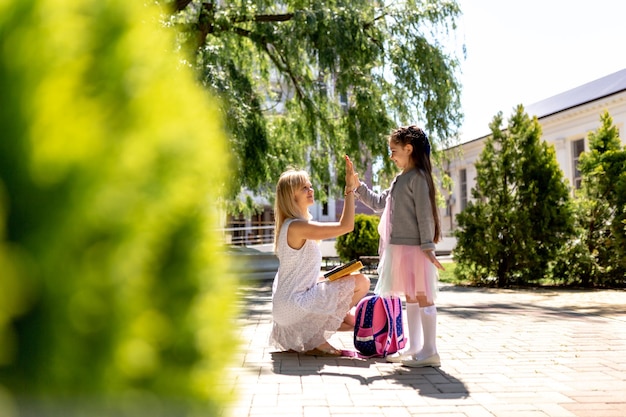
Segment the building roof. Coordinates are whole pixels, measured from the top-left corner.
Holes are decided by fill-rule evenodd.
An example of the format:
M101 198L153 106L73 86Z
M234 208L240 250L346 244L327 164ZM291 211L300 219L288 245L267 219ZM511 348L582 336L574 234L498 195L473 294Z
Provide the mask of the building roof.
M626 90L626 68L614 73L572 89L527 106L525 110L530 116L535 115L539 118L545 117L563 111L621 92Z
M527 106L525 104L525 112L531 116L535 116L539 119L597 100L622 92L626 91L626 68L614 73L564 92ZM450 147L449 149L453 149L457 147L480 141L491 135L491 132L486 134Z

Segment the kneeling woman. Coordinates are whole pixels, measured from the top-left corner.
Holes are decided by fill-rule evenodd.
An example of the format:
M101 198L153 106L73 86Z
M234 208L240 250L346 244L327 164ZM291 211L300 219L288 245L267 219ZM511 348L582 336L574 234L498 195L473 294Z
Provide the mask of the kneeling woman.
M272 302L273 325L270 341L275 347L284 351L296 351L318 356L340 356L341 352L328 343L328 338L336 331L353 329L355 320L352 308L369 292L370 282L366 276L358 274L330 282L323 281L320 273L322 256L318 241L337 237L352 231L354 227L354 190L359 184L350 160L346 155L346 192L342 216L339 222L316 222L311 220L309 207L314 204L314 192L307 172L293 170L285 172L281 175L276 188L275 212L276 222L274 250L279 260L279 268L273 283Z

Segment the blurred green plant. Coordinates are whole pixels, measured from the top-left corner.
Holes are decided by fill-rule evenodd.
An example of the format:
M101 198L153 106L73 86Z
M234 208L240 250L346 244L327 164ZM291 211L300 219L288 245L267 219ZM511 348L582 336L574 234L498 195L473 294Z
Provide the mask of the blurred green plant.
M353 259L357 259L361 256L373 256L378 255L379 235L378 231L379 217L374 215L356 214L355 217L354 230L347 234L338 237L336 241L335 246L338 255L342 261L346 262Z
M163 28L161 11L150 3L117 0L109 1L12 0L0 2L0 251L0 416L21 415L187 415L201 409L202 415L217 415L229 398L222 376L235 342L232 318L236 316L235 279L225 272L228 266L215 231L221 215L218 205L227 180L229 157L216 103L200 88L175 47L174 34Z

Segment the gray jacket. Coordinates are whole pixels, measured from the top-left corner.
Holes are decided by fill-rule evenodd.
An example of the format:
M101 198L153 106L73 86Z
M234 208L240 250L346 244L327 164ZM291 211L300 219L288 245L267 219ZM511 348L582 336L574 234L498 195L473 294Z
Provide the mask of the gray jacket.
M389 189L385 190L379 194L373 192L363 181L355 191L355 195L366 205L376 212L382 212L385 207L387 196L391 191L393 203L391 221L392 225L391 230L390 244L405 245L418 245L424 250L435 250L434 236L435 226L429 195L429 187L423 172L413 169L397 176Z

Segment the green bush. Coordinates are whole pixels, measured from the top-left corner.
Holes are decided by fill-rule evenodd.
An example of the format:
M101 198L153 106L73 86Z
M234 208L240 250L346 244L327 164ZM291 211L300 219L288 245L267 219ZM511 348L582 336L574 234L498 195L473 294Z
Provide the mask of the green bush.
M0 3L0 162L0 416L9 417L20 415L187 415L199 407L204 415L216 415L228 399L222 376L234 343L235 279L225 273L228 261L214 255L221 249L217 228L220 213L217 207L228 173L228 155L216 105L199 86L174 47L174 34L162 28L160 12L150 2L110 1L11 0Z
M374 215L356 214L354 230L347 234L338 237L335 245L337 253L341 260L345 262L353 259L357 259L362 256L373 256L378 255L379 235L378 231L379 217Z
M572 239L563 247L561 252L552 265L551 277L555 284L567 286L581 286L588 282L594 271L597 270L597 264L585 245L581 239Z

